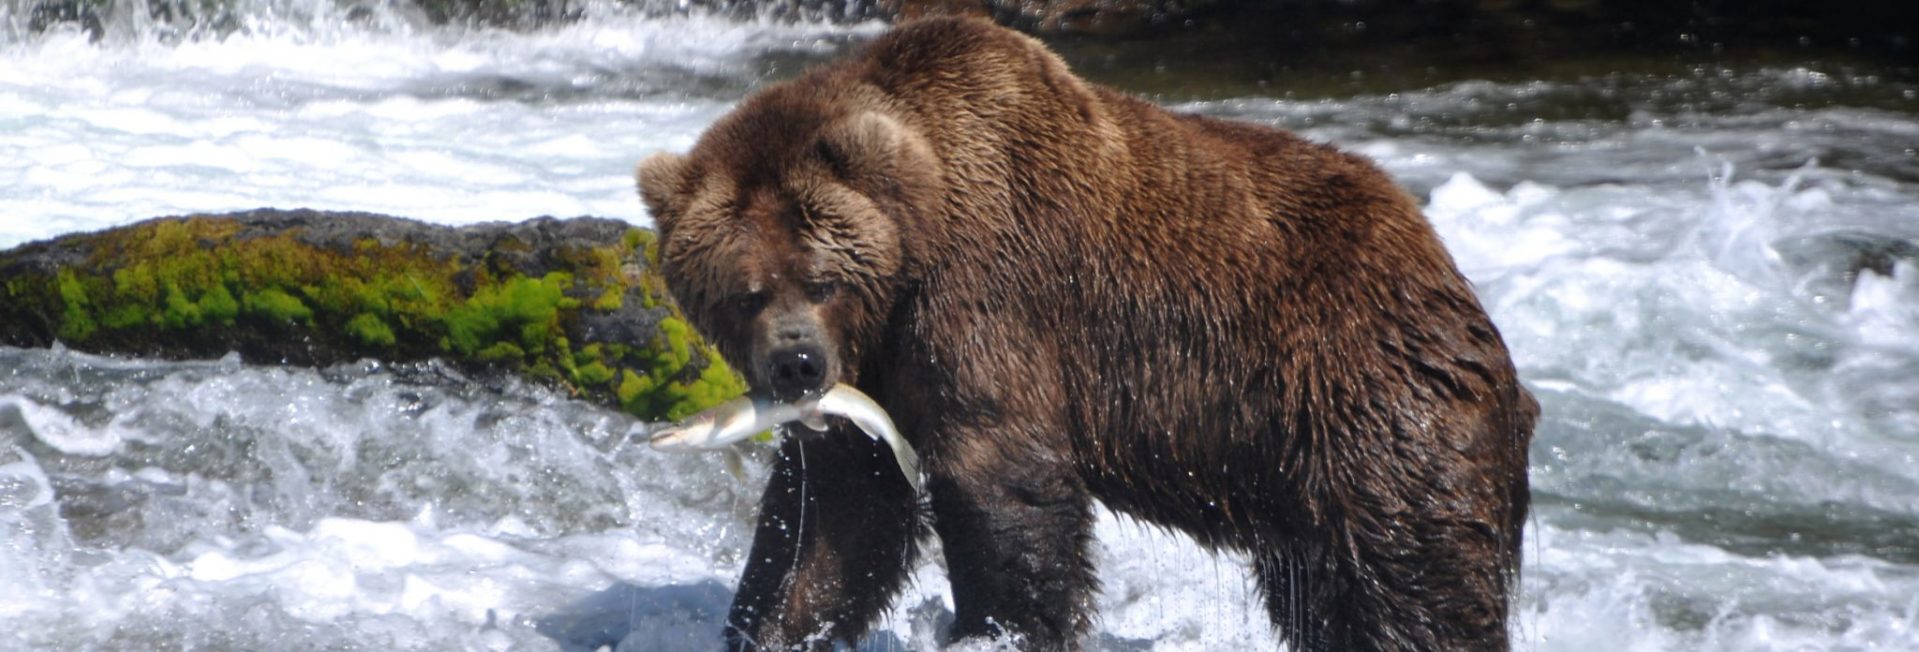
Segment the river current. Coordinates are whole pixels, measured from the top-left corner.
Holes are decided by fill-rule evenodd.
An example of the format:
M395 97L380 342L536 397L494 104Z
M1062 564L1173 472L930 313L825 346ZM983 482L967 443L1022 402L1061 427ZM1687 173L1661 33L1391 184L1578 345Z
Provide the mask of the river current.
M1173 108L1276 125L1371 156L1414 191L1487 305L1545 411L1532 452L1535 507L1515 627L1520 650L1919 650L1919 81L1911 70L1809 57L1649 62L1609 72L1514 72L1303 94L1282 80L1152 96ZM714 455L661 456L622 442L623 417L536 387L475 381L435 365L359 364L316 370L253 366L240 359L170 362L0 347L0 650L595 650L711 650L740 565L765 464L750 461L743 482ZM0 0L0 247L157 216L270 206L373 211L450 224L592 214L649 223L632 190L631 166L652 150L681 150L753 87L853 47L883 27L743 22L587 5L581 22L527 33L426 26L401 3L238 2L217 34L120 16L94 38L74 30L28 31L20 0ZM1102 588L1095 650L1219 650L1274 645L1241 558L1209 555L1184 539L1102 512L1097 545ZM952 602L934 554L861 649L931 649ZM1091 66L1093 78L1140 79Z

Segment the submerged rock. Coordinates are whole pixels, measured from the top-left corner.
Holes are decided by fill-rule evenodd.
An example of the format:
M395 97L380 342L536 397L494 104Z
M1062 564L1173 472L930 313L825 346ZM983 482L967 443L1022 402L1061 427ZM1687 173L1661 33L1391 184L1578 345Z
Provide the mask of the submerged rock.
M651 263L655 234L614 219L541 217L524 222L451 227L371 214L262 209L243 213L161 218L100 232L70 235L0 253L0 344L40 348L58 341L79 351L170 358L212 358L236 351L249 362L324 366L366 358L400 362L438 358L481 373L515 373L653 419L681 418L743 392L744 384L683 320Z

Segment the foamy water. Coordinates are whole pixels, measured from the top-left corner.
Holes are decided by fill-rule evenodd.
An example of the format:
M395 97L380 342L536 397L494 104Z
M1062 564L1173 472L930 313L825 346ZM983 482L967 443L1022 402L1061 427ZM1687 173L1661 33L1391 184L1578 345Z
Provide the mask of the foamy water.
M1919 155L1913 84L1839 67L1725 69L1520 83L1473 82L1322 102L1246 97L1176 107L1280 125L1372 155L1416 192L1499 324L1545 411L1532 456L1536 506L1516 627L1522 650L1919 650ZM664 456L624 443L625 417L529 386L486 386L440 368L354 365L318 371L250 366L239 360L172 362L102 358L68 351L0 349L0 587L0 649L294 649L711 650L741 564L764 463L735 480L715 456ZM834 53L878 29L644 17L595 6L582 24L529 34L425 28L399 9L351 20L336 6L286 1L244 11L246 27L223 38L161 38L162 29L125 23L98 43L78 34L0 31L0 181L0 246L160 215L269 206L369 210L450 223L588 213L647 223L630 185L632 164L654 149L681 149L752 86ZM1097 530L1103 588L1096 650L1214 650L1274 646L1242 558L1209 555L1184 539L1102 513ZM863 649L930 649L952 603L933 553Z
M783 69L780 61L825 55L878 26L845 29L733 23L712 19L651 20L616 13L598 21L536 34L391 30L283 29L173 45L142 40L100 46L79 33L52 34L5 46L0 85L0 181L9 187L0 199L0 247L48 235L168 214L243 209L268 205L367 210L451 223L589 214L644 222L633 188L632 172L638 153L690 147L694 137L755 81Z

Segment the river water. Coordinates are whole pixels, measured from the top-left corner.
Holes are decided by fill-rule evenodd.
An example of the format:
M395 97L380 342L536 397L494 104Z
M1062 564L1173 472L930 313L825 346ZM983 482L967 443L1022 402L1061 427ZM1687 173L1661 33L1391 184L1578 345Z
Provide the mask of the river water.
M1502 329L1545 413L1532 451L1535 507L1515 628L1521 650L1919 650L1919 86L1912 71L1807 55L1440 70L1273 73L1255 81L1197 63L1136 67L1092 44L1067 48L1086 74L1150 93L1173 108L1274 124L1372 156L1417 194ZM623 444L621 417L535 387L474 381L433 365L281 369L228 360L183 362L106 358L59 349L0 352L0 650L710 649L740 566L764 464L750 463L742 482L715 456L664 456ZM271 206L367 210L450 223L590 214L648 223L631 187L631 165L652 150L681 150L753 86L843 51L882 28L652 16L589 4L580 23L528 33L426 27L404 4L241 0L218 33L116 13L97 40L75 31L29 32L19 0L0 2L0 247L160 215ZM1184 539L1103 513L1097 532L1102 591L1096 650L1214 650L1273 645L1240 557L1208 555ZM934 554L863 649L929 649L951 606Z

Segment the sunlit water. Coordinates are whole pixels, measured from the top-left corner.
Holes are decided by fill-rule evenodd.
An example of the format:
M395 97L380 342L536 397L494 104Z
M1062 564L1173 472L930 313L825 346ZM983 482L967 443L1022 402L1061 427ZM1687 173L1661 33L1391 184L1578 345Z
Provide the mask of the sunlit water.
M1518 83L1468 82L1329 100L1238 97L1175 107L1289 127L1373 156L1416 192L1495 317L1546 412L1532 454L1536 505L1516 629L1524 650L1919 650L1919 153L1919 102L1911 80L1843 67L1702 67L1671 72ZM736 480L716 457L658 455L624 442L625 418L534 387L478 382L433 366L278 369L231 360L177 363L103 358L66 351L0 351L0 649L550 649L710 650L741 563L763 464ZM631 165L651 150L681 149L753 85L837 52L878 29L642 17L594 6L582 24L528 34L429 29L392 9L349 20L344 9L289 0L246 9L241 30L223 38L163 39L154 25L119 24L97 43L75 32L27 36L0 20L0 246L159 215L271 206L370 210L448 223L590 213L647 223L631 187ZM1209 556L1183 539L1102 514L1098 558L1103 583L1096 649L1211 650L1273 645L1241 558ZM929 649L952 605L934 553L865 648Z

